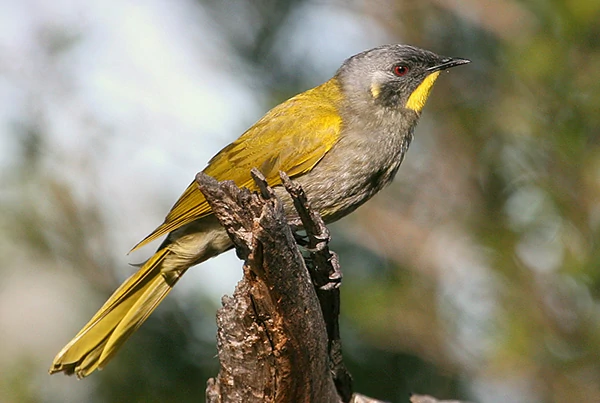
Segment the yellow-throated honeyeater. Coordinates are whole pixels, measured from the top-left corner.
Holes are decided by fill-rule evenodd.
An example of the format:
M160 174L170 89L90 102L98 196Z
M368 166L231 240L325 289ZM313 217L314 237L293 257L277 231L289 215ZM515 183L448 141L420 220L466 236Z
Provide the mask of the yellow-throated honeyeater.
M317 210L328 223L348 214L364 203L393 179L411 142L416 124L433 85L442 70L470 62L466 59L443 57L429 51L406 45L387 45L368 50L347 59L331 79L276 106L237 139L210 160L204 172L220 181L232 180L239 186L257 190L250 174L251 168L258 168L282 199L290 219L297 219L289 197L281 186L280 171L284 171L304 188L312 208ZM194 181L175 204L161 225L137 245L136 249L166 234L166 238L157 251L141 268L120 286L89 322L55 357L50 373L63 372L83 377L104 366L133 332L141 325L189 268L233 247L230 239L211 212L210 207Z

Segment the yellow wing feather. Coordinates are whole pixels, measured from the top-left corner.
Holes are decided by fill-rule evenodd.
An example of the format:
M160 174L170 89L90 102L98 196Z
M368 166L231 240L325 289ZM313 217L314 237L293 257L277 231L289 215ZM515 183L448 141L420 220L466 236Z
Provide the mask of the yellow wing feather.
M301 175L311 170L335 144L339 138L342 122L338 111L338 107L343 97L336 79L332 79L326 83L300 94L277 106L270 111L260 120L235 141L223 149L210 160L204 172L219 181L232 180L240 187L245 187L253 191L258 190L250 176L251 169L256 168L262 171L271 187L281 184L279 171L284 171L291 177ZM162 224L133 248L133 251L162 236L195 220L211 214L211 209L194 181L192 182L172 208Z

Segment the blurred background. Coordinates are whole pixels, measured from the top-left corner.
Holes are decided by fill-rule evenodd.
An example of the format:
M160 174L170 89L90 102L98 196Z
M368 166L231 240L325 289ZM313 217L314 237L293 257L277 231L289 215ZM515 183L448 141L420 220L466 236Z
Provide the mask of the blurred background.
M138 263L150 256L157 244L127 256L129 249L162 222L169 208L211 156L253 124L269 108L330 78L347 56L384 43L409 43L446 55L470 58L473 62L441 76L424 111L416 137L393 185L351 216L331 227L343 268L342 333L345 357L358 392L394 402L407 402L411 392L483 403L600 402L600 2L593 0L546 1L440 0L279 0L167 0L0 1L0 402L202 402L207 378L217 375L214 316L222 295L231 292L241 275L241 264L232 252L193 269L105 369L84 380L46 374L53 358Z

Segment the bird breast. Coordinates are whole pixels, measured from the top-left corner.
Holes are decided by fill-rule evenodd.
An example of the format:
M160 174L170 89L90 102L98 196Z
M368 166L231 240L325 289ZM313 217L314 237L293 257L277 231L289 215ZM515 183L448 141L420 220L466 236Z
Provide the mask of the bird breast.
M352 212L392 181L402 161L412 139L414 126L408 127L398 127L391 125L387 127L367 127L351 130L345 129L339 140L334 146L312 170L296 179L306 192L311 206L321 214L326 222L333 222ZM290 200L283 200L290 215L294 215Z

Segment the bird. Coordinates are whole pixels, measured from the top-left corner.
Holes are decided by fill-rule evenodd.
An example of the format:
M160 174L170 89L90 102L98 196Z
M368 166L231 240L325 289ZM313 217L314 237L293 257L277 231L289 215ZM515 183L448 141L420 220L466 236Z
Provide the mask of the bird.
M370 49L348 58L328 81L293 97L274 107L237 139L225 147L210 160L203 172L219 181L232 180L237 186L258 191L249 171L255 168L261 172L282 202L288 219L292 222L298 218L289 196L283 188L279 172L284 172L304 189L312 209L318 212L328 224L351 213L393 180L413 138L415 128L433 85L442 71L471 62L467 59L447 57L410 45L392 44ZM134 247L132 251L166 235L156 252L118 288L93 317L56 356L49 370L50 374L61 372L82 378L105 366L129 337L148 317L166 296L188 269L232 248L232 243L223 227L219 223L194 180L170 210L163 223Z

